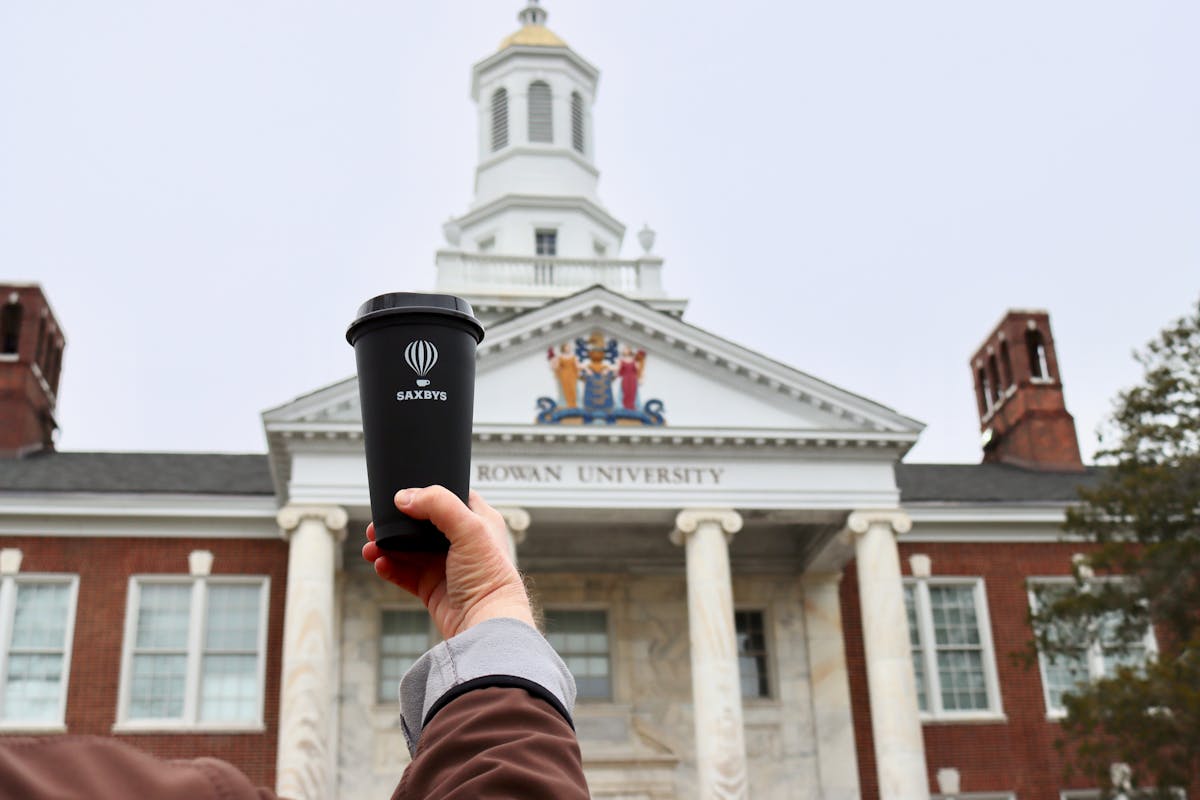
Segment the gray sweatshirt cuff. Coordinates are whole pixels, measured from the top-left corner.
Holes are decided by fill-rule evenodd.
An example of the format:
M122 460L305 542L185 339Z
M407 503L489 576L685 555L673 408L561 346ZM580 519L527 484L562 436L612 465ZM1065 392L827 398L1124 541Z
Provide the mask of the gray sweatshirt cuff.
M423 727L446 702L471 689L492 686L511 686L523 688L551 703L570 723L576 696L575 682L564 662L539 632L524 622L509 618L487 620L431 648L403 676L400 686L401 723L410 754L414 755Z

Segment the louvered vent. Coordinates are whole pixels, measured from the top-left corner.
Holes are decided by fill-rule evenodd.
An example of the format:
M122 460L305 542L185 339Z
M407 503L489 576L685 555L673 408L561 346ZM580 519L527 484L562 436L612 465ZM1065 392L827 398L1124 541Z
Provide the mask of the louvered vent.
M585 152L584 127L584 115L582 98L578 92L573 92L571 98L572 142L573 148L581 154Z
M492 151L496 151L508 145L508 107L507 92L504 88L500 88L492 96L492 112L491 147Z
M549 85L540 81L530 84L528 96L529 118L529 141L551 143L553 139L552 124L552 97Z

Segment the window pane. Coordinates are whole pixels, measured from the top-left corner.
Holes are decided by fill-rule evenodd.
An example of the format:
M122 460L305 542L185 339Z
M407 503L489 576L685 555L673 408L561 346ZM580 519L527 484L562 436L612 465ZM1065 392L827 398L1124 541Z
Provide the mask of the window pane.
M61 650L65 643L70 585L65 583L18 583L11 645L12 649L38 649Z
M981 652L976 650L967 651L955 650L946 651L939 649L937 657L942 704L945 710L985 710L989 707Z
M563 659L575 678L579 698L611 698L610 654L606 612L602 611L548 611L546 615L546 638Z
M189 623L190 600L192 591L191 584L161 584L143 583L140 587L136 642L137 649L186 649Z
M398 695L398 684L404 674L430 646L430 618L425 610L386 610L382 613L381 624L380 655L378 698L381 702L396 702Z
M129 711L130 719L181 719L183 712L187 655L134 655Z
M930 585L929 592L931 609L934 625L935 640L938 645L980 645L980 637L976 616L974 587L969 585L956 585L942 586Z
M3 705L3 718L8 721L52 722L61 719L59 714L62 679L62 656L57 654L12 654L9 658Z
M763 613L758 611L739 611L734 614L742 697L769 697L769 684Z
M205 655L202 665L199 717L201 721L252 722L256 720L259 704L258 655Z
M1050 657L1043 657L1043 669L1049 706L1053 710L1063 710L1062 696L1088 680L1087 658L1082 652L1076 655L1057 655L1052 662Z
M926 687L926 681L919 629L915 606L915 593L913 585L904 585L904 594L906 613L916 686L919 711L928 711L928 695Z
M210 585L208 589L205 651L244 651L257 652L258 647L262 589L260 585Z

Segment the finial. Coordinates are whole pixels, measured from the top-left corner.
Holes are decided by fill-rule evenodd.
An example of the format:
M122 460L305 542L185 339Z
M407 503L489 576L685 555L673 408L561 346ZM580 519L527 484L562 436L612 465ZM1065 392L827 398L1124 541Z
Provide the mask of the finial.
M535 25L544 25L548 16L548 12L540 6L539 0L528 0L528 5L518 13L518 19L524 26Z
M639 231L638 236L639 241L647 255L650 254L655 242L656 234L647 224L644 224L642 229Z

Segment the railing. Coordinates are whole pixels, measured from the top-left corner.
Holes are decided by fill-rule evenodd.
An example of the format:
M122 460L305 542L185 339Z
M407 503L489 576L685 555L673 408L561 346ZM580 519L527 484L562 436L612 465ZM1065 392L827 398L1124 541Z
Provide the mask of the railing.
M528 257L443 251L438 254L439 285L445 288L480 290L526 291L552 293L556 290L576 290L598 284L623 293L642 296L661 296L661 260L656 257L633 260L595 259L576 259L552 257Z

